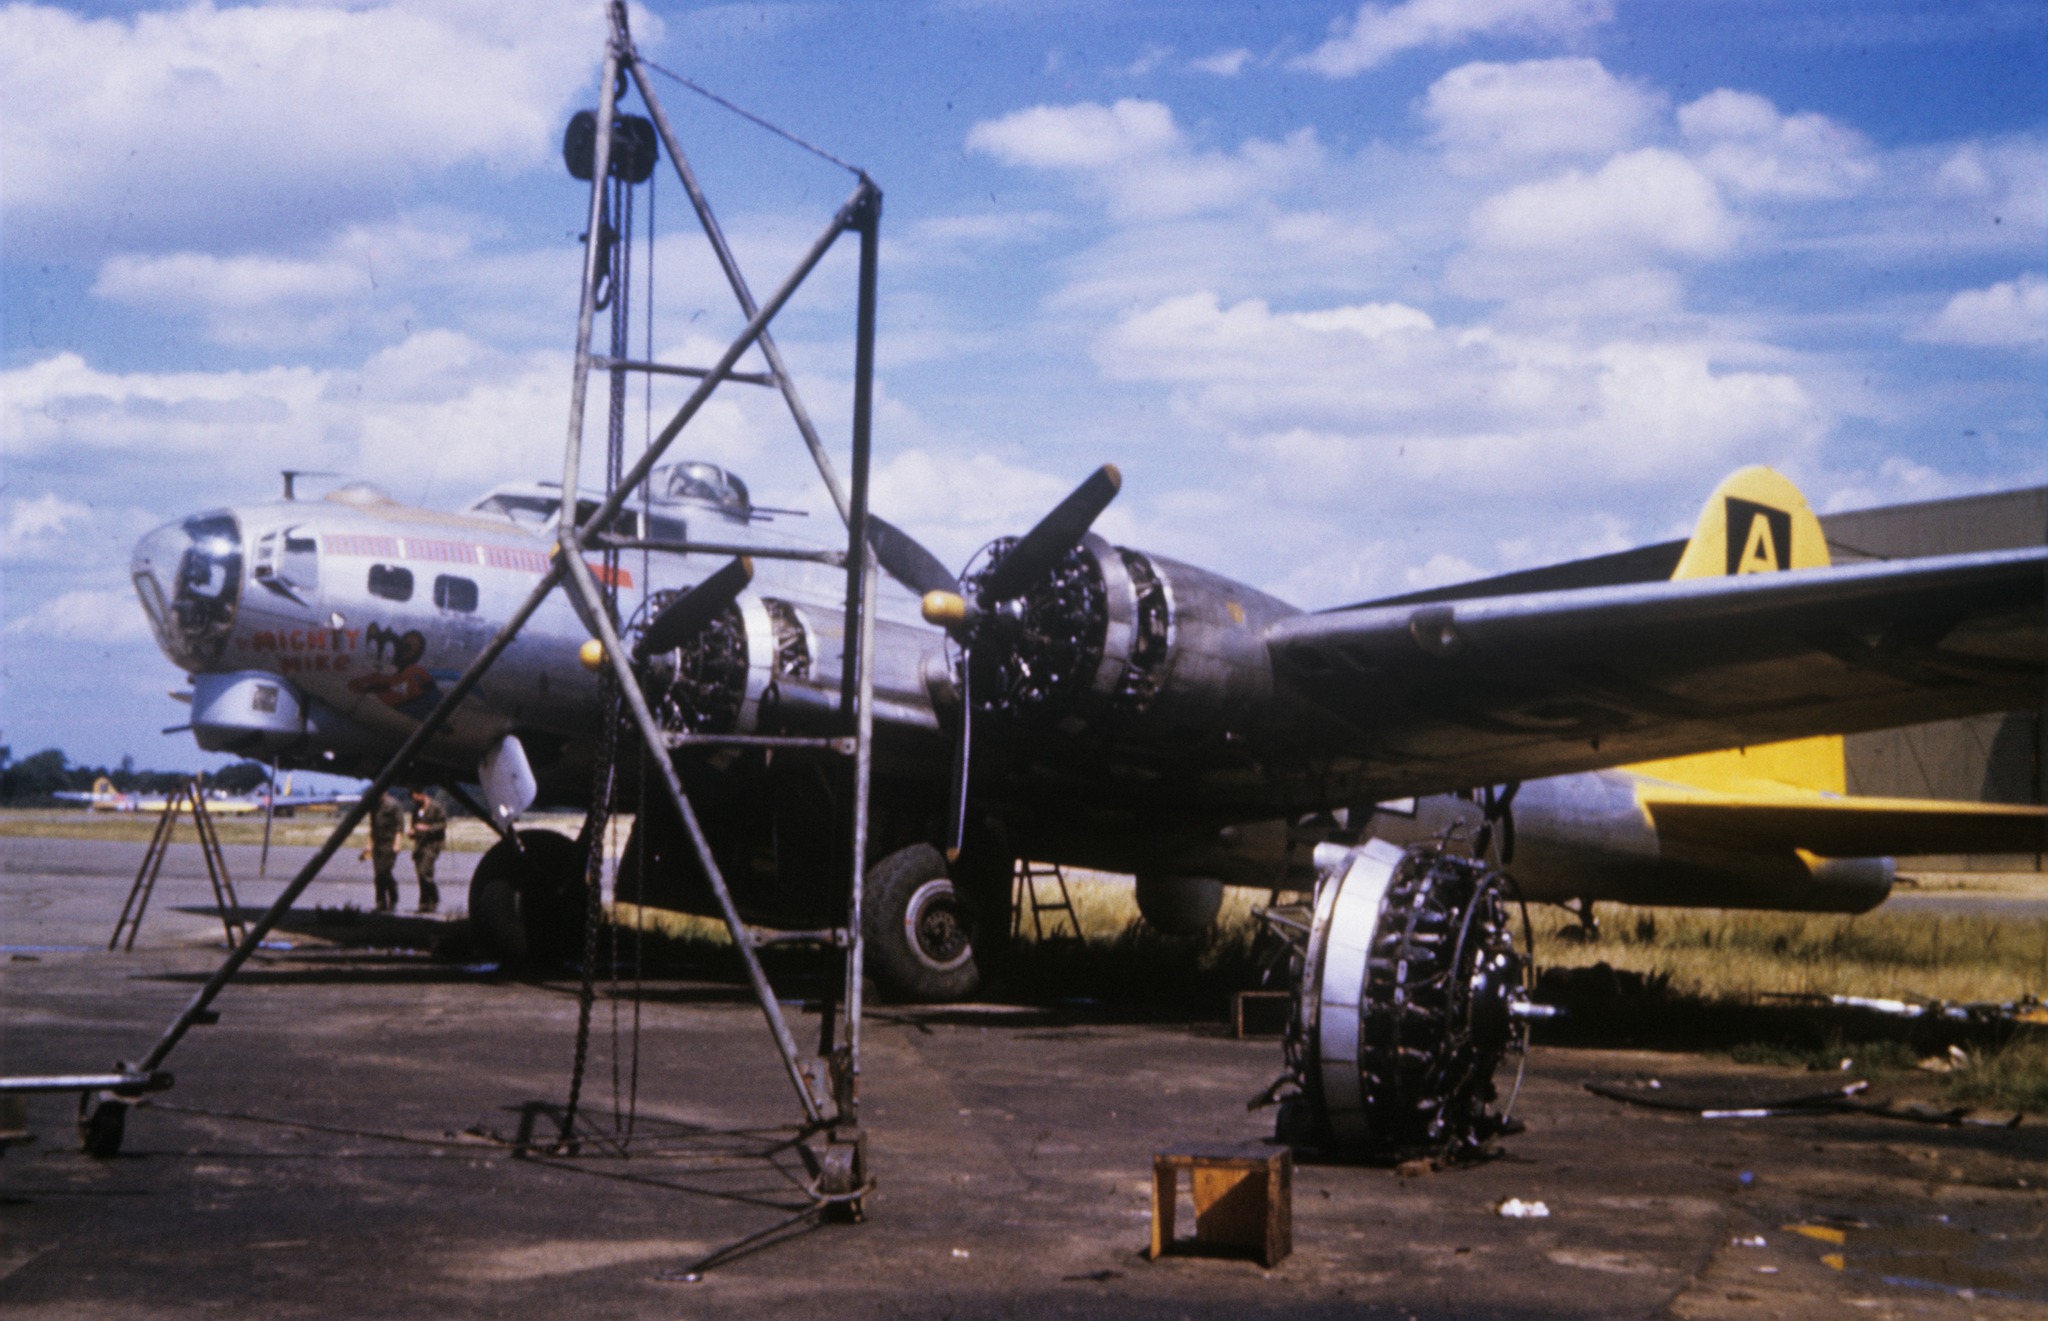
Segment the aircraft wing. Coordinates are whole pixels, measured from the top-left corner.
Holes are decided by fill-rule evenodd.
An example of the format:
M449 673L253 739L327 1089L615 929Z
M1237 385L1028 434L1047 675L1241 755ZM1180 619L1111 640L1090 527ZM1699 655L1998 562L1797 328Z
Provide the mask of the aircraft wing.
M2048 847L2048 807L1876 797L1797 800L1777 797L1648 790L1639 795L1661 838L1696 840L1719 847L1771 851L1799 849L1829 857L2038 852Z
M1266 632L1278 684L1301 705L1302 739L1349 793L1376 800L1586 770L1727 747L1901 725L2042 704L2048 685L2048 547L2012 551L1411 605L1364 607L1284 618Z

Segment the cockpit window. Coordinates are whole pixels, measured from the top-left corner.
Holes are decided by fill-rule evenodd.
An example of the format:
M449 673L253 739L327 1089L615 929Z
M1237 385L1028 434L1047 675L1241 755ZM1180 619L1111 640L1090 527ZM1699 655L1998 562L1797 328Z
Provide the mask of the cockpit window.
M240 528L233 516L224 512L197 516L157 528L139 543L130 569L140 597L167 655L185 669L196 669L217 659L232 630L242 581L243 551Z
M502 515L521 525L532 527L543 527L552 523L560 510L560 501L538 496L515 494L497 494L486 499L476 506L477 511Z
M538 495L514 493L498 493L485 498L474 507L477 512L500 515L524 526L538 528L552 526L559 515L560 503L558 499ZM604 532L623 538L637 537L638 515L633 509L623 509L617 512ZM599 502L582 498L578 503L577 516L579 523L586 523L599 507Z
M251 578L279 595L304 604L302 594L318 588L318 546L316 537L298 535L298 527L266 533L256 540L251 567Z
M622 508L615 513L610 521L601 531L612 536L629 539L637 538L638 532L638 512L629 508ZM599 509L599 502L587 498L578 501L577 516L579 524L587 524Z

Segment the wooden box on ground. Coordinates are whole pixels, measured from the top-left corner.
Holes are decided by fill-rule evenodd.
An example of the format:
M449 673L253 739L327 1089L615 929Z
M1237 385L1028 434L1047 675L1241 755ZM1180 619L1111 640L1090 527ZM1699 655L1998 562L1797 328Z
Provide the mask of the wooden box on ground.
M1240 1146L1180 1146L1154 1154L1152 1231L1149 1256L1156 1259L1168 1251L1246 1253L1270 1268L1291 1253L1291 1203L1292 1153L1286 1147ZM1179 1170L1188 1169L1196 1223L1193 1239L1175 1242Z

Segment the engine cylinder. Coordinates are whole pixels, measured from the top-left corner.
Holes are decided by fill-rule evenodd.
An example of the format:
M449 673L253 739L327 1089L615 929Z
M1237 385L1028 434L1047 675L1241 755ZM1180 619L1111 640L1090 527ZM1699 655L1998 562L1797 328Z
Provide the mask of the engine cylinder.
M977 667L970 680L978 714L1007 719L1015 727L1076 736L1093 729L1124 743L1179 751L1236 737L1273 692L1272 672L1262 630L1294 609L1246 586L1182 563L1109 543L1091 533L1045 578L1015 600L995 604L971 653ZM989 565L999 562L1008 545L998 541L989 548ZM971 592L985 576L987 567L963 580Z

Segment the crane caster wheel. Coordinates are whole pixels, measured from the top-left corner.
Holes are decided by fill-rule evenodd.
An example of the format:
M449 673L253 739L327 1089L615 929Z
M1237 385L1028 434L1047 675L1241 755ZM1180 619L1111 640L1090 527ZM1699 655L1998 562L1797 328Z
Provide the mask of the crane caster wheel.
M88 1092L81 1095L78 1118L78 1129L82 1153L98 1159L112 1158L120 1152L125 1134L125 1120L130 1107L129 1103L105 1093Z

